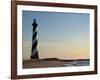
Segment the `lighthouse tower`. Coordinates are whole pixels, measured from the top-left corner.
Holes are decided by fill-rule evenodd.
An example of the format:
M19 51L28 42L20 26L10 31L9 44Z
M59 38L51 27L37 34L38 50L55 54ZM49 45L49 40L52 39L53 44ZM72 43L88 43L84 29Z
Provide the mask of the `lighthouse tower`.
M35 18L33 20L32 26L33 26L32 39L32 43L31 54L30 59L38 59L38 55L37 46L38 41L37 40L37 31L36 30L38 25Z

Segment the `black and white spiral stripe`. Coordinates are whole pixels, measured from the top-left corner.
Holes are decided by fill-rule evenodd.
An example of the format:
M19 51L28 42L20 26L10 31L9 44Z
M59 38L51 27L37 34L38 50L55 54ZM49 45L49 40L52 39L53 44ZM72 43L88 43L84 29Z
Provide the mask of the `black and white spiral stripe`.
M32 24L33 28L32 39L32 44L31 55L31 59L33 59L37 58L38 60L38 55L37 46L38 42L37 39L37 31L36 31L38 24L37 25L36 20L35 18Z

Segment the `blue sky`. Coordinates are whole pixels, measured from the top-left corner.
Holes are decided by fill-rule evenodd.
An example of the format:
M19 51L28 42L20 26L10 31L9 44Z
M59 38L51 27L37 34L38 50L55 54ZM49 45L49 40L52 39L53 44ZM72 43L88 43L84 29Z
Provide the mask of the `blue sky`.
M83 13L84 14L80 13L70 13L54 12L45 12L41 11L43 12L35 11L23 11L22 16L22 23L23 29L22 33L23 37L23 42L31 42L32 38L32 23L34 18L36 18L38 25L38 30L37 28L38 36L38 41L41 43L68 43L68 44L72 43L76 40L83 40L88 42L89 45L89 14Z

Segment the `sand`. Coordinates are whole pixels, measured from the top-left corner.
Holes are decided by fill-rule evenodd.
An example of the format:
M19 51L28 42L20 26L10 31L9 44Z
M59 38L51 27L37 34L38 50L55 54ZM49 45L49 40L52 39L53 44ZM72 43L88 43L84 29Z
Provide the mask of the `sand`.
M23 68L43 68L56 67L64 67L71 66L69 67L76 66L88 66L89 64L89 59L73 60L62 60L54 58L50 59L37 59L27 60L23 60Z

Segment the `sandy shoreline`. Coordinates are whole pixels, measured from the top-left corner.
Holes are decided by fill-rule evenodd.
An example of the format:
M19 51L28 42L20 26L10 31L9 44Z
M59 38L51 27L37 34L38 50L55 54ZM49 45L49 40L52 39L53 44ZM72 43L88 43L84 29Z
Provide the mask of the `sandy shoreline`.
M27 60L23 60L23 68L42 68L55 67L59 67L72 66L88 66L89 64L89 59L84 59L70 60L63 60L54 58L52 59L39 59Z

